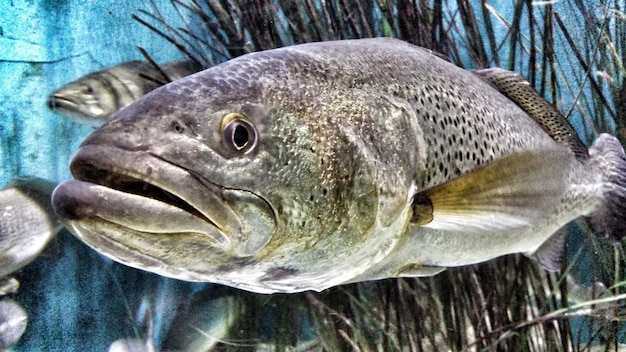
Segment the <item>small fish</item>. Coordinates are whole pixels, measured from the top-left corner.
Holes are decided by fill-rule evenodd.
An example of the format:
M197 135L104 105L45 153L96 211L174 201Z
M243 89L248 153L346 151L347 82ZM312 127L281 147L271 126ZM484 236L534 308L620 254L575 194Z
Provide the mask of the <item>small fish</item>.
M616 242L625 236L626 156L617 139L603 133L587 151L566 121L537 95L517 100L508 98L533 91L524 80L508 86L496 77L511 77L508 71L474 72L461 69L426 50L398 40L383 38L313 43L248 54L161 87L132 104L86 139L69 165L75 179L58 185L53 194L53 206L72 233L96 250L126 265L184 280L215 282L259 293L317 291L340 284L393 277L429 276L451 267L478 263L511 253L526 253L548 268L557 268L563 242L560 228L579 216L587 217L599 236Z
M29 177L27 178L19 178L13 181L5 188L0 191L0 278L7 276L31 262L41 253L48 243L63 227L61 222L54 211L50 200L52 192L57 184L40 178Z
M150 343L143 339L139 338L123 338L114 341L109 347L107 351L110 352L155 352L154 348Z
M200 71L203 67L190 60L183 60L165 64L160 68L167 78L153 65L148 62L134 60L91 73L61 87L50 95L47 103L49 108L59 115L85 123L98 126L116 112L150 91L164 84Z
M224 341L239 314L240 307L232 294L232 290L227 290L222 287L211 286L198 292L189 300L181 303L177 310L177 313L162 344L162 350L167 351L191 352L198 351L212 351L217 344Z
M0 299L0 351L4 351L9 349L18 342L20 338L23 334L26 328L28 319L27 313L25 311L18 303L7 297Z
M4 296L18 292L20 286L19 282L16 278L12 277L3 277L1 278L0 279L0 296Z
M154 313L153 300L151 296L144 296L141 301L134 317L136 323L136 327L139 337L122 338L114 341L109 347L108 352L155 352L154 333Z

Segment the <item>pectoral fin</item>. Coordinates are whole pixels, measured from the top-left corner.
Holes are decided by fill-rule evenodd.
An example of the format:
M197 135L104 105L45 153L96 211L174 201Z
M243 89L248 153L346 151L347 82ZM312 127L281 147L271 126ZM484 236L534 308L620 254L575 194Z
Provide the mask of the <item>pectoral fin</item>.
M413 199L413 213L411 221L413 225L469 233L482 233L508 230L533 225L537 220L552 213L561 198L567 185L567 175L573 161L573 154L565 148L555 145L552 149L547 149L519 152L476 169L448 182L417 193Z

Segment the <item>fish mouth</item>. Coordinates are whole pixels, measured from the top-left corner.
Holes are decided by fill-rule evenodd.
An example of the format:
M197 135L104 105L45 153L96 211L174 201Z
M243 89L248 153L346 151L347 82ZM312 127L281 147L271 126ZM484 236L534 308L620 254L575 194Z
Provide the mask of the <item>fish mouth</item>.
M52 200L55 210L71 231L79 238L98 251L123 263L146 270L146 261L159 261L152 266L183 269L190 264L180 262L199 254L184 254L193 250L202 251L207 258L217 255L243 257L252 255L261 249L270 239L273 227L254 241L249 241L246 234L246 222L238 212L234 201L254 199L259 212L266 214L272 213L271 207L259 197L249 192L224 188L207 180L198 174L145 151L131 151L107 145L89 144L81 147L71 160L70 169L76 180L62 182L54 191ZM159 274L193 280L193 274L181 277L164 268ZM207 254L211 248L221 250Z
M64 97L64 96L54 94L48 98L47 103L48 108L52 110L62 109L65 110L77 110L78 104L72 100Z
M48 99L46 104L51 111L64 117L68 118L92 125L97 126L101 125L103 121L107 118L110 113L104 110L100 103L92 97L89 99L83 95L81 101L77 101L72 95L52 94Z

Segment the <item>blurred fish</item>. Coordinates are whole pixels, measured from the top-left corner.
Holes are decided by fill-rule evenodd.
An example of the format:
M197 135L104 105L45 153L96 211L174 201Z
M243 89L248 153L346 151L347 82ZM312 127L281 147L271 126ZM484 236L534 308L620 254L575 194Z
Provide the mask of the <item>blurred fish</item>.
M0 278L4 277L25 266L37 257L51 240L62 228L62 224L53 210L50 199L55 183L40 178L31 177L16 179L5 188L0 191Z
M141 61L131 61L91 73L63 86L50 95L47 103L50 109L59 115L93 125L101 125L107 119L116 112L150 91L167 83L200 71L203 67L190 60L182 60L166 64L161 67L161 71L149 62Z
M156 349L155 345L159 346L158 350L163 351L190 352L210 351L216 346L218 342L223 341L233 324L237 316L237 309L239 305L235 304L235 298L232 294L232 290L222 286L218 287L211 285L210 286L194 294L191 299L182 301L179 306L175 307L176 313L168 327L163 341L155 341L154 320L154 311L159 309L158 305L152 297L146 296L137 311L135 318L137 331L140 337L124 338L114 341L109 348L109 352L150 352Z
M286 352L318 352L326 351L320 341L316 339L305 341L300 341L294 346L289 346L282 349ZM260 343L255 346L254 352L273 352L278 350L276 344L266 343Z
M13 300L5 297L5 298L0 299L0 351L8 350L15 344L17 343L24 332L26 328L28 318L27 314L21 306Z
M125 338L114 341L109 347L108 352L155 352L155 350L151 343L143 339L139 338Z
M109 347L108 352L155 352L154 339L154 308L152 296L144 296L135 314L134 318L136 323L137 335L141 337L123 338L114 341Z
M19 282L16 278L12 277L2 277L4 278L0 278L0 296L3 296L17 292L19 288Z
M201 351L210 351L220 342L224 340L238 315L238 306L231 290L211 285L207 288L195 294L191 300L181 304L162 345L162 351L194 352Z
M626 157L617 139L603 133L588 151L575 135L556 138L568 123L559 113L546 119L531 107L544 106L542 97L530 97L529 105L520 106L501 93L505 90L420 48L398 40L381 38L313 43L245 55L160 88L140 99L85 139L69 166L76 180L60 183L53 195L54 207L72 233L96 250L127 265L184 280L214 282L261 293L319 290L345 283L393 277L433 275L448 267L477 263L510 253L528 253L549 269L557 267L563 240L552 235L573 219L586 215L601 237L616 241L625 236ZM512 95L529 93L527 82L519 90L511 89Z

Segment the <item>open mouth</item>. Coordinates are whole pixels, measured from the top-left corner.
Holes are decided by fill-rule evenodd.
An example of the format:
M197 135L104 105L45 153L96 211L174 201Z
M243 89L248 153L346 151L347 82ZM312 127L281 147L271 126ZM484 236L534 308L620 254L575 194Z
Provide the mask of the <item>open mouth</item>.
M103 186L120 192L137 195L164 203L180 209L197 217L217 227L218 226L214 223L196 208L175 194L142 179L127 173L118 172L103 168L93 163L87 162L71 168L75 179Z
M48 107L53 110L58 109L71 109L76 108L77 104L71 100L65 98L61 96L55 95L53 95L48 99L47 104Z
M222 196L223 188L204 180L198 175L144 151L130 151L104 145L83 145L73 157L70 168L76 180L63 182L57 188L53 196L53 203L57 212L64 221L74 223L77 228L83 220L105 226L112 224L143 234L193 234L202 236L227 252L232 245L230 237L239 235L241 231L240 219L224 201ZM89 236L94 231L82 231Z
M60 183L53 193L52 202L55 210L70 231L84 242L101 253L128 265L172 277L195 281L229 258L246 258L258 254L272 238L276 226L275 215L270 205L262 197L245 190L226 188L211 182L199 174L144 150L129 150L106 144L87 144L81 146L71 161L70 170L76 179Z

